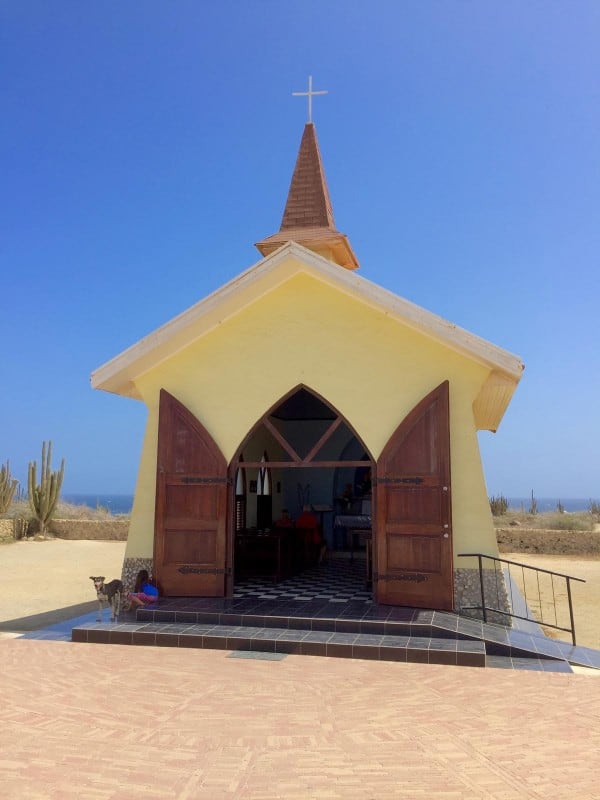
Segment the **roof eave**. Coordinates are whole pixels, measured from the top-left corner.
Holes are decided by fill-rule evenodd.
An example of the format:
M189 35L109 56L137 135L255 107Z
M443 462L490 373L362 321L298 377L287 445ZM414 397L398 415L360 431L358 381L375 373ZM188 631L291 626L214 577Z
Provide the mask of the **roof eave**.
M275 252L284 245L292 242L315 253L340 266L352 271L359 268L359 262L346 235L337 231L331 231L325 229L321 231L307 231L306 235L302 235L301 231L296 230L287 238L282 231L266 238L254 244L265 258ZM326 253L329 249L332 257L328 258Z

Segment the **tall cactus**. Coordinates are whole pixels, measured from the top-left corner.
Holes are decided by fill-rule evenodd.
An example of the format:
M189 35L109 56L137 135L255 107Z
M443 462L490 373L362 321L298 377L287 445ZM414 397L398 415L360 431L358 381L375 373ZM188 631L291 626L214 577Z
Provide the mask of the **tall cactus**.
M29 503L35 518L39 521L41 535L46 535L49 523L54 515L59 498L64 475L64 458L59 471L51 471L52 442L50 441L47 448L44 440L42 450L41 479L38 486L37 479L37 461L29 463L28 484Z
M18 484L18 480L14 479L10 472L9 460L0 469L0 514L4 514L9 508L11 504Z

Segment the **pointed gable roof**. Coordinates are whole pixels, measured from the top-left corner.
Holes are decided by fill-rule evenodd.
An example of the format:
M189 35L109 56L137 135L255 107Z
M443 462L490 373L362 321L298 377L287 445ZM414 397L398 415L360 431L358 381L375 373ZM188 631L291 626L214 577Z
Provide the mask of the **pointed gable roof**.
M305 125L279 232L260 241L256 245L262 255L267 256L287 242L294 241L309 249L350 270L358 269L359 264L347 238L335 228L332 206L323 167L314 124L310 122Z
M135 382L137 378L216 328L248 305L300 272L309 274L362 303L376 309L387 316L487 368L490 372L474 404L475 419L478 429L496 430L525 368L519 358L504 350L359 276L339 268L327 260L292 242L285 245L170 321L94 371L91 377L91 387L141 400Z

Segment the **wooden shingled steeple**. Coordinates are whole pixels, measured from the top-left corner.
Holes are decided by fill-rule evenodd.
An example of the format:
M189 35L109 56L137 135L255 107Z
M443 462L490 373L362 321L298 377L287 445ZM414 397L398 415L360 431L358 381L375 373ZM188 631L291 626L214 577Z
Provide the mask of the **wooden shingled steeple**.
M288 242L293 241L350 270L358 269L359 264L346 236L338 231L335 227L331 202L323 168L314 123L308 122L305 126L283 216L280 231L258 242L256 246L264 257Z

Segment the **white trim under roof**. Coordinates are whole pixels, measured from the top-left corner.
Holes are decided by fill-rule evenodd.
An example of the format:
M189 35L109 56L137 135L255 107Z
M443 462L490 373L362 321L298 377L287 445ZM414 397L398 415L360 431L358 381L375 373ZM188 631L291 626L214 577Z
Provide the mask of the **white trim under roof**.
M166 323L95 370L91 376L91 387L131 397L139 397L134 385L134 379L153 368L236 313L257 296L252 290L260 289L260 284L265 282L265 290L273 289L273 283L264 280L281 269L281 284L298 272L305 271L428 337L508 377L516 386L525 367L518 357L371 282L354 272L348 271L294 242L289 242L245 271L210 295ZM299 261L289 269L282 268L287 261L289 265L291 257ZM161 351L159 358L151 356L159 347Z

